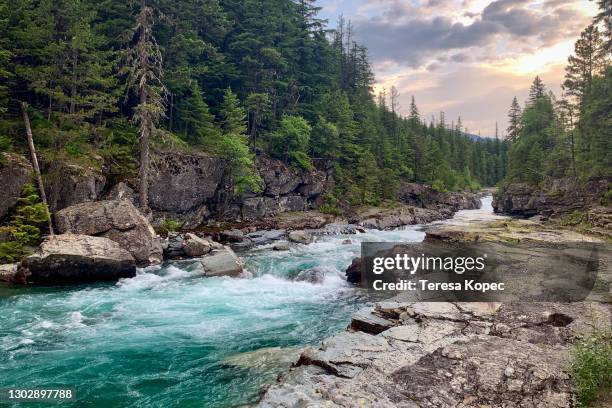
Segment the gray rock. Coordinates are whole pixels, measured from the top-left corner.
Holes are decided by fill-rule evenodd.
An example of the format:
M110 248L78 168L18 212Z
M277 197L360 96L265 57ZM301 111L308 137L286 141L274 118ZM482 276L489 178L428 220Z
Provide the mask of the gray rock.
M18 274L19 264L16 263L12 264L0 264L0 282L6 282L11 283L15 282Z
M362 259L361 257L355 258L346 270L345 273L347 281L351 283L357 284L361 283L362 277Z
M0 166L0 184L2 187L2 194L0 194L0 219L4 218L10 209L15 206L19 197L20 197L25 184L32 182L32 175L33 171L32 167L26 158L20 155L5 153L1 153L3 159L6 163Z
M241 214L243 220L247 221L251 221L265 217L266 211L266 207L264 204L264 197L256 197L254 198L249 198L244 200L242 205Z
M302 196L296 195L289 195L291 196L281 197L278 203L278 208L280 212L286 212L293 211L291 212L304 211L306 208L306 200Z
M106 179L99 167L85 167L77 165L64 163L50 163L44 165L46 174L44 175L46 192L50 207L52 211L57 211L77 204L96 201L100 198L105 186Z
M246 235L254 244L260 245L285 238L286 234L286 230L278 229L280 230L274 230L258 231L250 233Z
M119 182L109 190L109 192L105 194L104 199L107 200L129 200L132 204L137 205L137 196L135 192L127 183L123 182Z
M417 408L484 407L572 407L572 385L566 373L568 350L575 338L592 330L591 319L608 322L612 316L609 305L590 303L556 304L552 303L406 303L388 301L356 313L349 331L342 332L323 341L320 347L306 349L292 369L266 391L258 407L355 407L359 406ZM362 328L381 332L377 336L361 332Z
M432 209L436 209L447 208L454 212L466 209L476 209L480 208L481 202L477 193L461 192L462 193L453 192L445 193L434 190L431 186L422 184L401 182L398 191L400 201L411 206Z
M213 199L222 180L225 165L222 160L203 153L165 152L159 152L152 155L151 164L152 171L150 176L149 197L150 205L153 210L177 213L184 213L195 210L206 204Z
M313 268L311 269L307 269L299 272L297 276L294 279L294 281L301 282L307 282L313 284L321 284L325 281L326 271L320 268Z
M229 247L225 246L223 248L214 250L200 260L206 275L207 276L225 276L238 277L243 271L243 263L233 251Z
M64 283L74 283L115 280L122 278L135 276L136 270L136 263L134 257L117 243L107 238L84 235L65 234L48 237L34 254L26 258L25 262L30 273L29 280L36 283L47 283L51 284Z
M195 235L191 233L186 233L182 244L182 248L186 255L190 257L199 257L204 255L210 252L212 248L210 242Z
M601 197L609 189L609 181L604 179L584 181L569 178L546 179L541 187L522 183L513 183L505 186L494 193L493 206L496 212L527 217L531 217L539 214L545 217L557 217L575 211L599 206Z
M313 242L313 236L309 232L301 230L297 231L293 231L289 232L288 239L293 242L303 244L309 244Z
M288 194L295 191L297 187L301 184L301 179L298 173L282 162L263 156L257 156L256 161L256 166L265 184L264 194L268 196L275 197Z
M223 231L220 233L220 237L222 242L241 242L245 240L245 234L241 231L237 229L233 229L231 230L227 230Z
M66 233L81 234L108 238L118 243L132 254L139 265L143 266L162 263L163 257L163 252L160 241L146 218L127 200L115 200L80 204L61 210L55 214L56 227L60 233Z
M378 334L396 325L397 324L397 320L390 319L386 317L380 317L371 307L367 307L361 309L352 315L351 328L371 334Z
M272 249L275 251L286 251L290 250L290 245L288 242L284 241L283 242L279 242L274 245Z

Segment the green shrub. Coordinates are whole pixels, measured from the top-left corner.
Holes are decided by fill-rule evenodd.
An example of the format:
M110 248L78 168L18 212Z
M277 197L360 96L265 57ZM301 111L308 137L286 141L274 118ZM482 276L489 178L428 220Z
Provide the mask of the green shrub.
M45 227L48 221L48 214L46 206L42 203L35 187L28 183L23 190L21 198L19 198L16 211L7 227L3 227L0 234L9 238L4 242L0 243L0 263L10 262L14 262L18 260L29 253L29 247L38 245L41 239L41 229Z
M176 232L180 230L182 226L182 224L174 220L169 219L165 219L156 229L156 232L160 235L165 237L166 236L170 233L172 232Z
M332 215L339 216L343 214L343 212L340 208L327 204L322 204L318 209L319 212Z
M576 343L570 351L571 361L570 369L575 388L578 406L583 407L588 407L598 396L605 395L610 391L612 383L612 332L608 327L607 329L599 330Z
M605 206L611 206L612 204L612 190L607 190L602 196L601 200L601 204Z
M6 151L10 151L12 148L12 141L8 136L4 136L0 135L0 152Z
M564 216L559 220L560 225L565 226L571 226L588 225L588 216L586 212L580 211L575 211Z

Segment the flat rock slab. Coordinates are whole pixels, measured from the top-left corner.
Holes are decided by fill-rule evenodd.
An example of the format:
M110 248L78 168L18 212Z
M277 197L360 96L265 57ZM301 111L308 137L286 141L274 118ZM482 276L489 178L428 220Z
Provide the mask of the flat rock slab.
M568 349L575 339L590 332L593 321L609 325L612 320L611 306L607 304L583 303L562 304L558 303L408 303L389 301L376 304L369 312L398 323L376 335L355 331L355 327L327 339L317 348L310 348L303 352L295 367L281 377L278 383L270 387L260 401L259 407L330 407L431 408L535 407L573 408L571 381L567 373ZM360 310L355 318L361 320L368 310Z

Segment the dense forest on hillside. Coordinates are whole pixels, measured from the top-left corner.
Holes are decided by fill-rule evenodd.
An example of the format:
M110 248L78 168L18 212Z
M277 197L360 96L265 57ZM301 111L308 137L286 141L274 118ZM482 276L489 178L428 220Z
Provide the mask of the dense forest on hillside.
M548 177L577 177L584 180L594 178L612 178L612 3L606 0L599 0L600 11L593 23L584 30L575 44L575 52L568 60L562 98L558 99L546 87L540 78L536 77L530 88L529 98L523 110L515 97L509 112L508 138L511 146L508 156L509 163L507 180L538 184Z
M26 151L23 108L31 119L35 143L46 160L86 161L101 157L109 168L111 181L141 175L141 204L148 161L148 149L201 149L228 160L237 194L246 189L258 190L259 177L252 169L254 154L263 152L294 166L308 169L323 161L333 163L337 188L326 196L330 206L341 200L350 204L373 203L396 197L398 183L403 180L430 184L441 190L473 189L481 185L493 185L505 176L507 144L498 139L474 140L466 135L460 119L422 118L413 99L408 116L399 114L397 89L373 96L374 77L365 48L355 42L351 24L341 19L333 31L318 16L319 9L313 0L144 0L129 2L118 0L1 0L0 5L0 150Z

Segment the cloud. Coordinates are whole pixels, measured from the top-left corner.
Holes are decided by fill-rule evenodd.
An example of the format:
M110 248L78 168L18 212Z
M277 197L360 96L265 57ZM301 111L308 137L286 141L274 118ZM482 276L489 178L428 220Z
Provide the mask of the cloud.
M362 10L368 10L366 14L358 15L354 20L357 39L368 47L371 55L375 61L390 60L414 68L428 64L432 56L458 49L473 48L482 48L480 58L493 56L489 49L494 48L497 55L510 53L519 48L524 52L551 45L558 41L574 36L588 23L590 18L572 6L576 1L564 0L546 0L542 3L531 0L497 0L491 2L478 12L463 11L459 16L448 8L454 2L431 0L424 6L418 8L409 2L387 0L378 2L378 13L372 14L376 3L368 0ZM432 10L444 2L438 11L447 13L431 15ZM461 22L461 17L468 15L472 22ZM504 48L498 47L503 40Z

